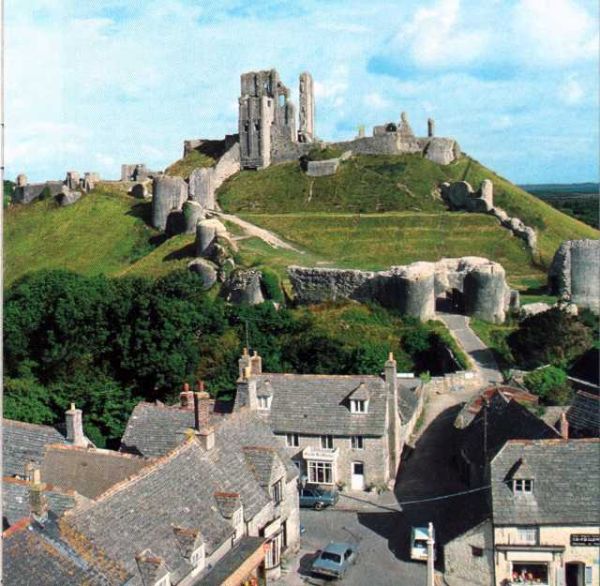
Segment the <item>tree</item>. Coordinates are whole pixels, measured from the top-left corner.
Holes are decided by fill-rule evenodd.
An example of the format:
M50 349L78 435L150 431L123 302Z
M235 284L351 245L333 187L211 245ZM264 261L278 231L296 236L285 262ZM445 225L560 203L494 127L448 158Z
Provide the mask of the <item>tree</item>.
M56 420L56 416L51 406L51 401L47 390L35 380L31 378L16 379L8 378L4 378L3 416L10 419L38 424L53 424Z
M521 322L518 329L508 337L508 344L517 363L528 369L548 364L553 364L566 366L570 361L592 346L593 340L590 329L575 316L571 316L556 307L548 311L529 317Z
M527 388L534 394L540 397L543 403L553 405L564 405L569 403L571 398L572 392L568 382L567 373L560 368L553 366L545 366L534 371L525 376L524 381Z

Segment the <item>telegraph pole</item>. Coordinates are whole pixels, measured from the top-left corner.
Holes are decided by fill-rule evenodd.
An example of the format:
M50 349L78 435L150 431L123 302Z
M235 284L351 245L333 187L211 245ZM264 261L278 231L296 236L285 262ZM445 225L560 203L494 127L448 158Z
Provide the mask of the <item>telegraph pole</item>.
M428 525L427 554L427 586L434 586L434 557L435 559L434 550L435 542L433 524L430 522Z
M4 267L3 262L4 257L3 242L4 181L5 149L4 137L5 123L5 66L4 19L4 0L0 0L0 181L2 184L2 204L0 208L0 324L3 324L3 271ZM3 365L0 359L0 413L3 413ZM2 555L3 545L1 535L0 538L0 584L3 584L3 576L2 572L3 562ZM3 470L2 453L2 420L0 417L0 469ZM2 488L0 484L0 518L3 518L2 505ZM0 337L0 358L3 354L2 335Z

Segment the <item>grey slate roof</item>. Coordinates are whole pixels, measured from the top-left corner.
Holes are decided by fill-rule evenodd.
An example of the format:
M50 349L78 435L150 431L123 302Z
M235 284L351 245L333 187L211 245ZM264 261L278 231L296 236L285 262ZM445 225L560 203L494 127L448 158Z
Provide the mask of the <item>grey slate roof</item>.
M125 583L127 576L121 569L111 566L102 570L96 567L91 567L86 560L86 556L81 555L60 538L51 521L43 528L35 523L25 520L3 534L3 571L4 583L8 586L32 586L40 584L47 586L85 585L90 586L115 586Z
M488 462L493 458L507 441L513 439L549 439L561 437L558 431L533 414L529 410L514 399L509 399L500 393L495 393L490 400L487 416L487 458ZM467 427L461 431L460 444L463 453L470 462L482 466L484 462L483 446L484 442L484 424L485 416L484 409L481 409Z
M3 520L3 527L11 526L23 518L28 517L30 513L29 500L29 482L22 480L11 478L4 478L2 486ZM61 516L64 512L76 506L78 499L76 495L72 492L62 491L54 487L47 487L44 493L48 506L49 510L54 512L57 516Z
M122 438L120 451L151 457L157 457L165 454L176 447L184 441L186 430L194 428L194 411L183 409L178 406L167 406L162 404L141 402L134 409L128 421L126 429ZM213 415L215 420L219 419L220 415Z
M123 454L109 450L82 448L69 445L54 445L46 448L41 470L42 481L66 489L71 489L88 498L95 498L115 484L136 473L149 463L147 459L127 454Z
M417 408L419 401L419 393L418 388L421 381L401 381L403 382L398 381L398 409L401 421L403 424L407 422L412 418L414 413Z
M344 376L280 374L269 373L254 376L257 380L257 394L268 382L273 387L273 396L270 412L271 427L275 433L329 434L336 436L363 435L368 436L382 436L385 432L386 402L385 380L377 376L359 375ZM361 394L367 393L369 397L368 413L350 413L349 397L360 389Z
M284 465L274 448L250 446L243 448L244 454L247 461L260 485L268 489L268 487L286 476L286 470Z
M37 466L41 465L45 446L58 443L67 444L65 437L54 428L49 426L32 424L3 419L2 431L3 435L3 476L23 476L26 462L34 462Z
M236 511L238 511L242 505L241 499L239 493L231 493L217 492L213 495L218 508L223 517L227 519L231 519Z
M570 433L582 437L600 437L600 395L580 390L577 391L567 414L567 419L570 425Z
M223 515L215 499L215 492L239 493L244 510L244 519L249 520L262 511L267 519L273 506L266 488L262 486L246 458L243 446L273 447L273 469L281 465L280 471L292 480L299 474L287 458L280 465L277 461L285 457L285 448L280 445L267 424L253 412L245 409L226 417L220 418L215 428L215 448L205 451L197 440L189 439L177 447L174 451L143 468L137 476L110 489L89 506L69 512L64 518L66 522L85 535L111 557L121 563L134 577L132 584L141 584L141 578L135 556L147 550L152 551L152 556L163 560L171 573L175 583L192 569L182 550L181 536L176 533L175 526L200 532L204 538L208 555L233 535L234 530L229 519Z
M495 525L560 525L564 524L597 525L600 521L600 439L584 439L580 440L510 440L492 461L491 470L493 510L493 520ZM523 461L533 482L533 494L517 495L513 493L511 480Z
M204 535L208 555L233 534L233 527L219 512L212 498L218 482L214 475L215 467L197 441L191 440L179 447L172 453L144 469L135 478L114 487L99 498L88 507L72 511L64 517L65 522L89 538L91 542L104 550L113 559L121 563L134 578L132 584L143 584L136 557L148 550L163 561L172 573L173 582L177 582L192 569L188 559L183 556L178 537L172 527L176 526L199 530Z

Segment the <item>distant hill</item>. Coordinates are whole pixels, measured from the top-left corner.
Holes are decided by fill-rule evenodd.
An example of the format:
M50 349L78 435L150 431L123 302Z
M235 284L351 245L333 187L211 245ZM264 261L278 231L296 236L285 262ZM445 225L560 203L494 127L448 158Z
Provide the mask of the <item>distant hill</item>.
M600 183L588 183L566 184L553 184L523 185L522 188L551 205L562 212L583 222L595 228L600 228Z

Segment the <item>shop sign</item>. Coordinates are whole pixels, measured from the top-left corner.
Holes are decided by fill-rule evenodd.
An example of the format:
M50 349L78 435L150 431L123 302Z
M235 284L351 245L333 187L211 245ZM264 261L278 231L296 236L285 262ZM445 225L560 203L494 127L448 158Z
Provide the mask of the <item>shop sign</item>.
M570 546L579 546L600 547L600 534L571 534L570 539Z

